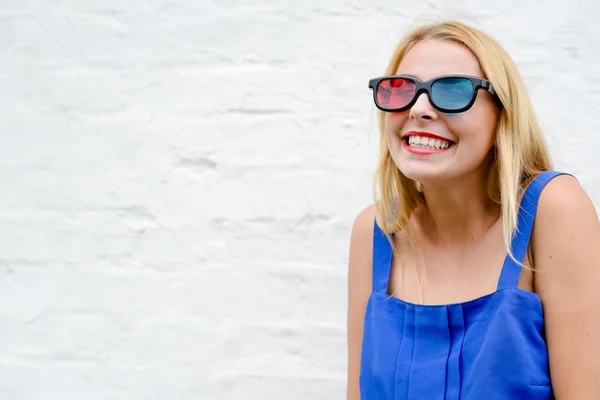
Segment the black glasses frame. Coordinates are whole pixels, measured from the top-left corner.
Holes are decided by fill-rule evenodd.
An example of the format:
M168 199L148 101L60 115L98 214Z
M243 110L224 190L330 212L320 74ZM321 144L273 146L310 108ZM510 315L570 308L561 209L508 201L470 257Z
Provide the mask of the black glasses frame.
M490 93L492 96L497 97L496 91L488 80L478 77L466 75L445 75L434 78L428 81L423 81L409 75L390 75L374 78L369 80L369 87L372 91L375 104L380 111L389 112L402 112L411 108L422 93L426 93L430 103L436 109L441 112L448 113L460 113L469 110L476 100L479 89L483 89ZM434 83L449 78L459 78L469 80L473 88L470 102L464 107L457 109L449 109L438 106L432 98L431 93L431 89ZM406 106L399 108L385 108L377 101L377 91L381 82L388 79L398 79L398 78L410 80L415 82L416 90L413 98Z

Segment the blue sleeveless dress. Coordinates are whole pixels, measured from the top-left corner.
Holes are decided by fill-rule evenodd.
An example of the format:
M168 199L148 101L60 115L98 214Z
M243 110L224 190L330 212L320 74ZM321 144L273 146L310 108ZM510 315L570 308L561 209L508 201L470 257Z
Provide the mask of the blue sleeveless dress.
M361 400L511 400L515 399L548 400L554 398L551 385L542 306L538 295L517 288L521 267L506 256L496 292L466 302L442 305L417 305L388 295L387 290L392 258L391 246L375 222L373 257L373 290L367 305L365 317L360 372L360 386ZM511 244L514 257L521 262L524 260L535 217L539 196L544 186L560 172L547 171L538 175L529 185L522 199L518 215L517 232Z

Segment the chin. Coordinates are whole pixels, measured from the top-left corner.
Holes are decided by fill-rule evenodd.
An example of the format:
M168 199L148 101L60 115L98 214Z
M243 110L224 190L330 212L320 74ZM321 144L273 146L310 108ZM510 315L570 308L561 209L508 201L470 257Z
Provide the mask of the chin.
M453 178L454 175L444 166L438 165L422 166L404 165L398 165L400 171L408 178L424 185L442 186Z

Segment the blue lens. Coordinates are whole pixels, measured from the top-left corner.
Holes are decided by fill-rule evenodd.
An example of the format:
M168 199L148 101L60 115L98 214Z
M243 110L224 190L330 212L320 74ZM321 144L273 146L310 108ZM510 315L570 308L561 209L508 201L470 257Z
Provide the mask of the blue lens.
M439 107L450 110L456 110L464 108L471 102L473 95L473 85L469 79L461 78L444 78L434 82L431 89L431 96L434 103Z

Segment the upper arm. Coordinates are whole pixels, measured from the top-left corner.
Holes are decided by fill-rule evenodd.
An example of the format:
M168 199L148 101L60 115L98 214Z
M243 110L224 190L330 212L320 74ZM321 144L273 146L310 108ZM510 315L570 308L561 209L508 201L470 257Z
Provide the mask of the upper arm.
M371 205L362 211L356 218L353 224L350 242L350 249L348 271L348 299L347 322L348 358L348 371L347 400L356 400L360 399L359 386L360 359L362 342L364 316L366 306L372 287L372 252L373 232L375 213L375 206Z
M556 177L547 184L540 197L532 241L533 257L535 264L535 286L543 304L552 384L556 399L600 399L600 256L600 224L593 203L575 178L566 175Z

